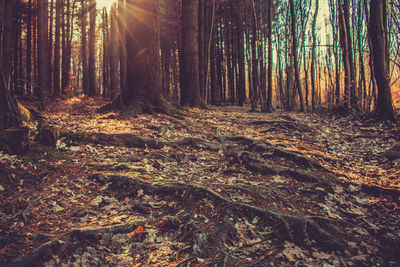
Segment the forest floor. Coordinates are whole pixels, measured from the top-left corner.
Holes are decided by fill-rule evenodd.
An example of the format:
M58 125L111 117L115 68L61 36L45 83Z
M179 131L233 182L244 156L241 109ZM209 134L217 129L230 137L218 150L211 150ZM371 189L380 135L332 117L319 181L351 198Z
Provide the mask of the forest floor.
M60 100L49 106L43 116L61 131L56 149L35 144L28 155L18 157L0 153L0 266L13 266L295 266L400 266L400 199L400 162L395 153L386 152L400 143L400 130L398 126L360 117L301 113L277 111L271 114L251 113L247 107L211 107L207 110L189 109L181 117L161 114L130 116L115 113L97 114L95 110L106 102L96 99L69 98ZM29 126L35 131L36 125L33 121Z

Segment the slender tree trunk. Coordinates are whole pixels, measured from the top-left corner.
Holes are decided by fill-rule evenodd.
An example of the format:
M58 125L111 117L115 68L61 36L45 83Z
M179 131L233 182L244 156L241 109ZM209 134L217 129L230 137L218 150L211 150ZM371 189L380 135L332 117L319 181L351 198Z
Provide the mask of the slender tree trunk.
M108 77L109 79L108 72L108 22L108 18L107 9L104 7L102 11L102 36L103 34L102 42L103 46L102 57L102 83L103 81L102 88L103 88L102 93L103 97L106 97L108 93L107 91L108 89Z
M365 110L367 97L366 88L365 67L363 52L363 42L364 42L362 38L363 22L362 5L362 1L360 1L359 0L357 10L358 8L358 30L357 34L358 38L359 60L360 70L359 77L360 75L359 82L359 97L361 101L361 105L364 110Z
M88 8L87 10L86 0L81 0L81 13L80 11L81 19L80 25L81 27L81 48L82 80L82 89L84 94L88 95L89 93L89 88L88 69L87 48L86 34L87 32L87 14Z
M298 92L300 104L300 111L303 112L305 111L304 104L304 100L301 83L300 76L298 60L297 53L298 48L297 50L296 31L296 19L294 7L294 0L289 0L290 9L291 17L291 22L292 42L293 42L292 46L292 50L294 65L294 66L296 85Z
M66 2L64 2L66 6L66 11L63 17L63 34L62 57L62 80L61 82L62 86L61 90L63 95L66 94L66 90L69 88L70 84L71 57L71 47L70 43L71 27L71 2L70 0L66 0Z
M316 105L316 94L315 75L315 66L316 42L316 38L317 38L315 29L316 27L316 22L318 14L319 6L319 0L315 0L315 9L314 16L312 24L312 35L313 39L312 48L311 67L311 73L312 93L312 111L315 111Z
M344 21L346 29L345 33L347 34L346 39L347 48L348 52L349 71L350 85L350 104L352 108L354 108L358 109L357 91L356 88L357 85L356 80L356 75L353 56L353 49L352 40L351 36L352 36L350 25L349 3L349 0L344 0L343 13L344 17Z
M342 54L344 69L345 74L344 75L344 103L349 109L351 105L350 97L351 83L351 76L350 72L351 72L350 66L349 55L349 46L347 37L348 37L347 31L346 22L342 0L338 0L339 21L340 43L341 44Z
M246 99L246 77L245 79L246 71L245 59L244 32L244 27L243 23L244 19L243 12L243 3L242 1L235 7L236 13L236 18L237 30L238 54L237 52L238 58L238 70L239 74L238 81L238 91L239 105L242 107Z
M51 75L53 72L53 38L54 18L54 1L56 0L51 0L49 6L50 11L49 20L49 24L48 43L49 56L48 59L49 71L50 73L48 83L49 81L49 85L48 87L50 92L52 92L53 80L53 75Z
M127 82L127 63L126 59L127 55L126 48L126 41L127 21L126 16L127 18L127 13L125 8L126 2L125 4L125 0L118 0L118 6L119 38L119 46L120 68L120 88L121 92L125 90L126 90Z
M273 91L272 84L272 71L273 67L272 48L272 26L273 6L273 2L272 0L268 0L268 27L267 31L268 35L268 72L267 77L268 75L268 92L266 112L272 112L273 108L272 101L272 89Z
M94 96L98 94L98 89L96 79L96 52L95 48L96 36L96 0L89 0L89 20L90 24L89 29L89 63L88 67L89 81L89 96Z
M205 98L204 98L206 105L208 102L208 91L210 79L210 69L211 68L214 66L211 64L210 68L208 66L210 63L211 49L214 32L215 17L216 5L216 0L213 0L212 3L212 10L211 23L210 32L208 37L207 54L207 64L206 73ZM214 79L214 77L211 78L212 79ZM214 83L215 85L215 80Z
M61 16L62 0L56 0L55 31L54 53L53 74L53 91L54 95L61 95L60 73L60 57L61 47L60 43L61 29Z
M118 59L119 55L118 50L119 46L118 37L118 29L117 23L118 23L117 19L116 4L114 4L111 8L110 18L111 22L110 29L110 84L111 84L110 88L111 94L112 94L118 91L119 85L118 86L119 81L118 76Z
M29 96L30 95L32 91L32 0L28 0L27 13L27 34L26 55L26 86L25 84L26 92Z
M38 86L35 91L35 95L41 102L43 99L43 91L48 90L49 82L49 72L48 59L49 55L48 46L48 0L38 0L38 60L38 67L39 81Z
M7 86L10 84L12 71L13 39L14 30L13 27L13 19L14 1L10 1L6 0L4 4L4 8L3 27L3 32L2 45L3 49L2 60L2 66L4 77L3 77L8 89L11 89Z

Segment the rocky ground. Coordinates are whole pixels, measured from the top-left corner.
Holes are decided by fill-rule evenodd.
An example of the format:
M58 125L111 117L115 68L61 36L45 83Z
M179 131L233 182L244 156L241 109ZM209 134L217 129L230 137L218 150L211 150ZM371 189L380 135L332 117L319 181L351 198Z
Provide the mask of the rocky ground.
M400 229L399 220L400 172L397 146L400 142L400 131L398 126L387 123L379 123L364 117L300 113L277 111L271 114L248 112L248 107L213 107L207 110L189 109L183 115L171 116L160 114L131 116L115 113L97 114L93 111L104 103L100 100L73 98L60 101L49 107L44 116L51 124L57 126L60 133L56 148L33 145L32 151L26 156L0 155L0 265L11 266L321 266L398 266L400 262ZM30 123L33 134L37 124Z

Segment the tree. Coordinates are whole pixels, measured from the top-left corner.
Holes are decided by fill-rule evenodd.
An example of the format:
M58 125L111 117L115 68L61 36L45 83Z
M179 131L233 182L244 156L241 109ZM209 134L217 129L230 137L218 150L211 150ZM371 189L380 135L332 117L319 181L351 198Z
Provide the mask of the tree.
M149 106L157 106L161 104L162 83L160 57L159 8L159 0L128 0L126 6L130 12L124 12L126 17L124 19L127 24L126 39L126 43L127 73L126 88L122 88L122 100L124 105L130 105L139 113L148 111Z
M197 0L188 0L182 2L182 49L181 53L182 61L181 70L181 105L200 106L201 103L200 98L199 64L199 53L198 30L198 4Z
M88 75L89 71L88 70L87 49L86 33L87 31L87 9L86 0L81 0L81 13L80 11L81 19L80 23L81 31L81 53L82 75L82 88L83 92L87 95L89 94L89 82Z
M41 102L43 99L43 91L47 91L49 88L49 63L48 59L49 55L48 46L48 0L38 0L38 20L37 24L38 30L38 48L37 46L38 54L38 87L35 87L35 95Z
M61 45L60 41L61 41L60 37L61 33L61 19L62 0L56 0L56 5L55 26L55 32L54 53L53 74L53 91L54 95L60 95L61 93L60 72L60 66L61 60L60 62L61 52Z
M26 92L29 96L30 95L32 90L32 0L29 0L27 4L27 35L26 56L26 86L25 84Z
M22 118L19 112L16 104L14 99L10 95L10 94L5 78L3 74L2 67L0 65L0 121L0 131L8 128L19 127L21 126Z
M88 95L90 96L94 96L98 94L96 79L96 62L95 57L96 57L95 53L96 31L96 0L89 0L89 53L88 76Z
M369 28L372 47L372 51L375 77L378 89L378 94L376 106L376 111L380 119L393 121L396 119L393 104L391 92L389 70L389 53L386 14L387 14L387 5L386 0L371 0L370 5L370 19Z
M312 111L314 111L316 107L316 97L315 70L315 64L316 58L315 60L316 54L316 38L317 38L315 30L318 13L319 5L319 0L315 0L315 9L314 16L312 24L312 50L311 67L311 71L312 91Z
M119 40L119 46L120 68L120 91L125 90L126 86L127 76L127 69L126 48L126 30L127 26L126 13L126 4L124 0L118 0L118 12Z
M266 111L268 112L272 112L273 108L272 103L272 71L273 67L272 56L272 24L273 6L273 2L272 0L268 0L268 31L267 29L268 37L268 75L267 73L268 79L268 89L267 94L268 92Z
M110 89L111 93L115 93L118 89L119 88L118 81L119 83L118 76L118 59L119 55L118 50L119 46L118 38L117 15L116 8L116 4L113 4L111 8L110 19L111 20L110 25L110 85L111 85Z
M299 66L298 62L297 49L296 26L296 17L294 7L294 0L289 0L289 5L291 17L291 23L292 43L292 52L295 75L296 85L298 92L300 104L300 108L301 112L305 112L304 104L304 100L301 83L300 76Z

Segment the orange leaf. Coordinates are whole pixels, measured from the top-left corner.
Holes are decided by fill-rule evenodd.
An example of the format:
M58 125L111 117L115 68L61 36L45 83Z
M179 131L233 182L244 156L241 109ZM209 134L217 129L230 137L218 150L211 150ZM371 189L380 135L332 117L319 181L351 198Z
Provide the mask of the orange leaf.
M145 233L143 226L138 226L135 230L134 232L138 234L141 233Z
M127 234L127 236L128 238L132 238L134 235L139 234L148 233L145 231L144 230L143 226L138 226L135 230L130 233Z

